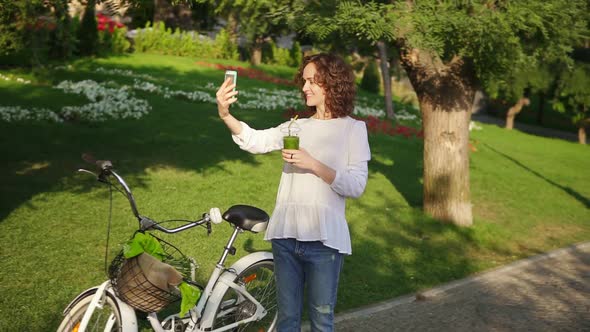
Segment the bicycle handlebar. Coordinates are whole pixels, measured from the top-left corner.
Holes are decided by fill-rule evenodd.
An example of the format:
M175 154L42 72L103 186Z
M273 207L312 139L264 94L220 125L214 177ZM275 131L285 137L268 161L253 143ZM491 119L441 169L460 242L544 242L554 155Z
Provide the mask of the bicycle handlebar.
M82 159L89 163L93 164L99 168L99 174L95 174L94 172L84 169L79 169L80 172L86 172L95 175L100 182L111 184L108 180L108 176L113 176L122 187L125 195L129 202L133 213L140 223L140 229L143 230L155 229L170 234L177 233L200 225L207 224L207 230L209 235L211 232L211 222L218 224L222 221L221 214L218 208L212 208L208 213L204 213L201 219L193 221L187 224L177 227L169 229L162 226L155 221L147 217L140 215L134 198L129 187L121 176L116 173L113 169L112 161L106 160L97 160L92 156L88 154L83 154Z

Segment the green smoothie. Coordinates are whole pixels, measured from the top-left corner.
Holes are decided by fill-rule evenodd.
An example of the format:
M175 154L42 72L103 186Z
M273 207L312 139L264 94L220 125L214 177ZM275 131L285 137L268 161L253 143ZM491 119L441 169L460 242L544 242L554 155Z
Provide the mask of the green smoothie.
M284 136L283 140L284 142L284 149L288 149L297 150L299 149L299 137L297 136Z

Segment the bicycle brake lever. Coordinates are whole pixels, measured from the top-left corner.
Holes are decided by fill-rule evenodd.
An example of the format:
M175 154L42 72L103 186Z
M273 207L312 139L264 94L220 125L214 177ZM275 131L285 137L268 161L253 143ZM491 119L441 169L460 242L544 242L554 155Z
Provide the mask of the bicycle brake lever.
M81 172L90 174L94 176L100 182L104 183L109 184L109 181L105 178L103 173L97 174L91 171L84 169L78 169L78 172Z
M97 177L99 176L95 173L91 171L84 169L81 168L76 171L80 172L87 173L91 174L96 177Z
M212 232L211 222L209 220L207 223L207 234L209 237Z

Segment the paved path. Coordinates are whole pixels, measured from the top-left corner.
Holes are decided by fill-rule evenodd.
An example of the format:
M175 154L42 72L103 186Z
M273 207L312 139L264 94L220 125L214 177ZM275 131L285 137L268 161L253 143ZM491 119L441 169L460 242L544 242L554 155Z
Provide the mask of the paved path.
M418 294L409 295L357 310L336 315L336 332L360 331L364 332L421 331L455 331L459 332L494 331L590 331L590 242L587 242L516 262L485 273L440 286Z

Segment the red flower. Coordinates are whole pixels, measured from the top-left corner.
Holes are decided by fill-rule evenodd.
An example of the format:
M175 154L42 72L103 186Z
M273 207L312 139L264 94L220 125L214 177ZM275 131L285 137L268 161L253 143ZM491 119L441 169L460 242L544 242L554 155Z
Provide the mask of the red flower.
M116 28L121 28L125 27L125 25L119 22L114 21L111 17L106 16L102 13L98 13L96 16L97 20L97 29L100 31L104 31L108 29L109 33L113 33Z
M263 72L263 71L251 68L245 68L238 66L223 65L218 63L214 64L207 63L202 61L197 61L196 64L202 66L213 68L220 70L234 70L238 72L238 76L242 76L246 77L250 79L254 79L282 85L292 86L295 84L291 80L278 78L270 76Z

